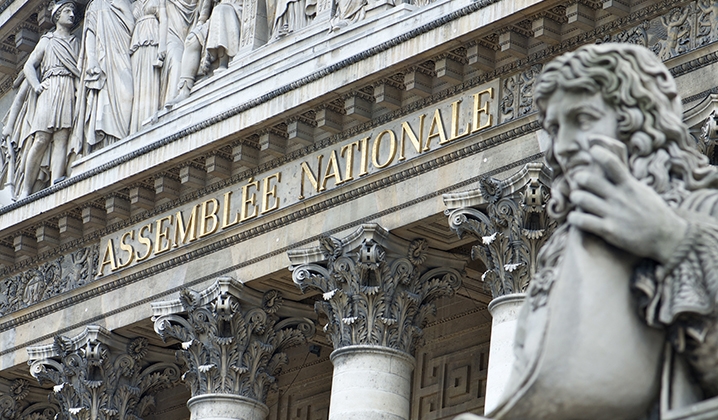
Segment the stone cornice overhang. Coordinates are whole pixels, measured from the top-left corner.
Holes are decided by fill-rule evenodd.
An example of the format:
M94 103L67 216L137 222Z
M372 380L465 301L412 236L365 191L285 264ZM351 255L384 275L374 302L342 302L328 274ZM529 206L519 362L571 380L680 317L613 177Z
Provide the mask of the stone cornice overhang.
M464 2L465 6L458 8L389 40L370 47L359 53L351 55L292 82L271 90L252 100L238 100L237 94L211 103L214 115L196 123L197 109L207 108L210 104L199 104L175 119L173 113L169 114L174 130L161 122L157 127L134 138L122 142L123 148L135 150L113 159L20 201L0 209L0 236L7 234L6 230L30 226L40 216L47 217L49 213L60 212L103 195L122 185L138 179L136 167L150 168L141 175L147 177L154 167L158 172L161 164L178 159L201 148L219 140L249 134L267 121L258 108L268 107L285 111L272 116L278 122L290 116L306 104L319 101L327 95L335 95L336 91L346 87L345 77L337 74L341 71L351 72L351 66L375 59L375 77L380 77L392 69L397 70L412 64L412 60L420 62L442 51L458 47L473 36L501 19L521 19L528 8L547 8L551 4L534 0L481 0L473 2ZM423 13L421 9L405 18L412 21ZM436 8L440 4L461 4L456 0L451 0L429 6ZM369 73L365 78L364 85L371 78ZM241 174L239 179L246 178L250 174ZM170 130L175 131L169 135L161 134ZM495 79L501 72L493 72ZM28 218L28 213L36 216ZM241 105L228 105L237 102ZM444 43L437 46L439 40Z
M192 152L185 140L192 136L198 146L206 144L201 134L223 121L249 111L292 91L300 90L310 84L322 82L331 74L358 62L368 55L378 55L407 41L439 29L453 20L471 17L476 10L484 11L480 6L497 5L491 0L484 3L473 3L452 14L448 15L407 32L404 36L372 48L331 65L304 78L222 112L216 115L142 147L128 154L105 163L92 170L49 188L25 200L0 209L0 225L6 229L1 236L6 236L13 230L24 228L38 221L23 217L29 214L42 214L43 218L79 205L93 197L97 198L96 191L91 182L91 178L102 174L106 184L104 193L108 193L122 185L123 176L114 176L114 172L123 169L130 176L137 172L132 169L145 163L150 155L162 155L163 161ZM127 225L178 206L253 176L362 132L436 102L449 96L537 63L541 63L565 51L656 15L682 2L674 0L665 0L640 9L626 16L531 55L524 59L518 60L414 103L305 148L189 194L121 223L116 224L47 252L28 261L5 270L6 274L35 264L43 260L96 240L102 235L119 229ZM670 60L668 64L675 63L674 74L682 74L706 66L718 60L717 54L713 51L690 61L682 56ZM53 200L62 202L58 207L50 205ZM142 174L146 177L151 175L151 169ZM169 148L175 155L167 156Z

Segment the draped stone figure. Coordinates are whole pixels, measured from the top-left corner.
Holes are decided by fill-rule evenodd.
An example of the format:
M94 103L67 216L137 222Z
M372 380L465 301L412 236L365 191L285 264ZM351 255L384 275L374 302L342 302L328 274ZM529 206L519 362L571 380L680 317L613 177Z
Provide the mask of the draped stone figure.
M175 97L179 83L184 45L190 30L196 25L199 15L198 0L159 0L160 22L160 35L159 54L163 61L161 76L160 103L165 104Z
M80 74L77 65L78 42L70 32L75 21L76 5L71 1L63 1L52 5L52 21L57 25L54 32L43 35L24 66L18 93L5 122L3 133L5 148L9 155L7 173L9 183L15 186L15 199L21 199L43 187L46 181L57 182L66 176L69 159L77 150L68 148L68 141L73 124L76 84Z
M273 22L271 22L272 33L271 38L276 39L283 37L310 24L316 15L317 0L279 0L276 2L268 2L268 16L274 16Z
M501 420L642 419L675 410L690 412L699 402L718 396L718 171L696 149L682 120L682 107L673 78L660 60L645 48L628 44L588 45L549 62L536 83L535 94L540 120L553 141L545 157L554 171L549 211L560 226L539 254L539 269L531 282L519 318L514 351L517 359L502 402L487 416ZM463 414L462 420L477 417Z
M86 145L89 151L125 137L129 134L133 97L132 67L130 57L130 43L135 21L129 0L92 0L87 6L85 17L82 46L79 60L82 73L80 91L78 95L78 124L73 135L73 142L78 149L82 145Z
M188 97L193 86L197 75L207 75L212 69L213 63L217 62L217 69L221 71L227 69L229 62L239 51L240 26L243 4L243 0L202 0L199 17L196 25L190 32L185 41L180 74L180 78L175 97L165 105L168 109Z
M133 89L134 93L130 126L130 134L142 129L142 124L156 113L160 107L160 77L164 56L159 55L159 0L136 0L133 4L133 11L136 22L131 41L130 50L132 69Z
M336 10L330 22L331 30L334 31L339 30L347 26L351 23L360 21L366 16L366 7L368 4L368 0L336 0Z

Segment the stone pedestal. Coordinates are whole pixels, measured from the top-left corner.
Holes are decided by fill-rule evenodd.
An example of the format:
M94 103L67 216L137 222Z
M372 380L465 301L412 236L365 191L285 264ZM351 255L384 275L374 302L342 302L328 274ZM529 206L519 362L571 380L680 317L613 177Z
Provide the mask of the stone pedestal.
M487 386L485 398L485 412L490 412L497 406L504 391L510 376L514 360L513 347L519 311L525 299L525 293L516 293L497 297L489 303L488 308L493 318L492 323L491 337L487 378Z
M408 420L410 415L411 377L415 362L413 357L401 351L379 346L355 345L337 349L330 355L334 368L330 405L329 420Z
M191 414L190 420L264 420L268 417L269 410L267 406L255 400L242 396L226 394L204 394L189 399L187 405Z

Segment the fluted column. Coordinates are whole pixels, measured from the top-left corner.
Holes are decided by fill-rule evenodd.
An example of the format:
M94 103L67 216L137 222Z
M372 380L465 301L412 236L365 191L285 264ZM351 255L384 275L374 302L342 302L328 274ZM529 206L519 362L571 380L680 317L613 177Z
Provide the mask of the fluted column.
M53 399L57 402L62 413L60 417L83 420L126 419L139 419L148 414L154 405L154 395L159 391L173 386L178 383L180 374L178 366L174 362L174 355L169 351L151 346L145 338L130 340L111 333L100 326L88 326L80 335L71 338L58 336L53 344L28 348L32 375L42 383L49 382L55 385L53 389Z
M517 173L503 181L487 177L480 182L480 190L444 195L444 200L449 210L449 225L461 237L467 234L474 236L478 242L472 249L472 258L481 260L487 268L481 279L491 291L493 299L488 306L493 317L485 402L485 411L490 411L499 401L510 375L514 359L513 346L519 310L524 300L524 294L531 278L536 272L538 251L554 230L555 224L546 213L546 207L550 194L550 171L543 163L529 163Z
M281 367L287 363L286 349L306 342L314 333L314 323L305 317L280 317L279 312L284 302L277 291L270 291L254 300L248 291L244 291L241 283L229 277L222 277L204 291L197 292L186 289L181 292L179 299L152 304L156 331L163 340L170 338L180 340L182 349L177 351L177 357L183 364L183 380L190 386L192 398L188 402L192 420L264 420L270 412L265 404L267 393L275 384L277 375Z
M411 376L415 363L413 354L420 341L427 317L435 312L434 302L438 297L451 296L460 285L462 273L467 261L451 254L430 249L426 240L420 239L409 242L390 234L379 226L366 224L344 239L324 237L318 247L289 252L295 282L302 290L313 289L323 292L322 299L315 304L315 309L328 317L328 324L323 328L335 348L330 357L334 367L329 416L329 420L408 420L410 412Z

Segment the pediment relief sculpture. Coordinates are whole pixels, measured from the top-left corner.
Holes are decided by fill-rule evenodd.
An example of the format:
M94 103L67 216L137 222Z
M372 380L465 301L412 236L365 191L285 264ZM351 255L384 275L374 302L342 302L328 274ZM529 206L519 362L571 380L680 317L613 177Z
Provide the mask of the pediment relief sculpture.
M718 172L697 149L682 121L682 106L673 77L654 53L642 47L625 44L587 45L547 63L534 88L540 120L553 141L546 158L554 173L548 210L559 225L538 256L538 269L528 289L526 302L520 313L514 350L516 361L502 402L487 416L496 419L641 419L645 418L687 419L699 412L713 419L718 395L717 347L718 327L718 281L714 267L718 252ZM476 418L465 414L462 419Z

